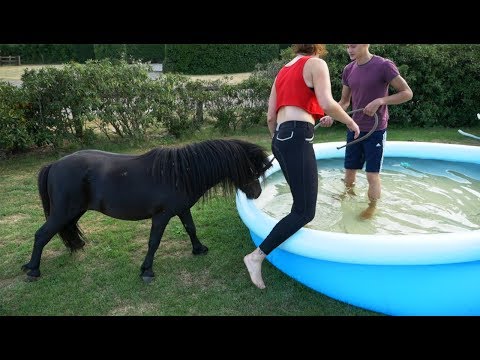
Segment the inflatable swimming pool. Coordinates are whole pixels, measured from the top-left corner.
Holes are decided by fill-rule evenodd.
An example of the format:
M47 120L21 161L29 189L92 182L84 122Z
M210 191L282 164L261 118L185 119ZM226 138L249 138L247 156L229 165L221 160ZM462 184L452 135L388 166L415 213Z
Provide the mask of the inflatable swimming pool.
M338 300L363 308L390 315L480 315L480 230L451 233L396 235L371 235L336 233L303 228L268 255L267 259L278 269L312 289ZM480 164L480 147L463 145L433 143L388 141L383 156L453 161ZM276 224L276 220L258 209L253 200L248 200L240 190L236 197L237 209L242 220L249 229L253 242L258 246ZM344 143L332 142L313 145L317 159L343 158L345 152L336 148ZM274 165L267 173L267 177L281 169L275 159Z

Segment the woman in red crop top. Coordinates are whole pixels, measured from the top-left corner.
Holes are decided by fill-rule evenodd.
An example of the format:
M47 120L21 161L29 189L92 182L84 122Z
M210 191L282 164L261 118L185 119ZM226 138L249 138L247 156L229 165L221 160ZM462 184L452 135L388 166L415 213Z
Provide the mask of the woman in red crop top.
M261 273L261 268L263 260L282 243L306 224L313 220L315 215L318 185L318 177L316 160L313 147L314 130L315 120L322 117L326 114L343 123L355 134L356 139L359 134L359 128L353 120L332 97L329 70L325 61L319 57L326 54L325 46L321 44L294 44L293 49L296 56L279 71L272 86L268 104L267 122L272 138L272 151L280 166L290 188L293 199L292 211L278 222L260 245L252 252L244 257L244 262L248 270L252 282L260 289L264 289L265 285Z

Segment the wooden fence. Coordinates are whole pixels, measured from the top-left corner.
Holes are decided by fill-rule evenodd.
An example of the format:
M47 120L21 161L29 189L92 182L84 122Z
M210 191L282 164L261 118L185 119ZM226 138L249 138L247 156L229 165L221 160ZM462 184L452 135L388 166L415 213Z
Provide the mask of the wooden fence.
M20 66L21 64L21 57L19 56L0 56L0 65L16 65Z

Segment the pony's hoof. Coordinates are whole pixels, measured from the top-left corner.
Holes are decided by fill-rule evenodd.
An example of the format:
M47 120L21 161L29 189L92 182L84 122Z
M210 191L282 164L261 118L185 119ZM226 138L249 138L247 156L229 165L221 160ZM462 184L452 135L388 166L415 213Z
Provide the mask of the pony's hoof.
M21 266L21 270L24 272L30 271L31 269L29 265L29 263L28 263L26 264L25 264Z
M147 284L149 284L153 281L154 277L148 276L142 276L143 281Z
M40 277L40 270L38 269L34 270L32 269L28 272L27 273L27 277L28 281L34 281ZM28 278L32 278L30 279Z
M142 271L140 275L143 281L148 284L149 282L150 284L153 280L155 275L153 271L151 270L144 270L142 267Z
M28 282L32 282L36 281L41 277L37 276L33 276L27 275L25 281Z
M192 251L193 254L196 255L206 254L208 251L208 247L203 245L200 247L195 249L195 247Z

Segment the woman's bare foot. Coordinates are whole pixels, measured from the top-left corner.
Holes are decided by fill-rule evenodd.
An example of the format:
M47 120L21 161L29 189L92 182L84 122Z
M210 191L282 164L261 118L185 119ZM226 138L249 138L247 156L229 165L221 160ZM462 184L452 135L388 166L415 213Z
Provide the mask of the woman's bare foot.
M261 270L262 263L266 256L258 247L251 253L246 255L243 260L246 266L250 276L251 280L257 287L261 289L265 289L265 285L262 277Z

